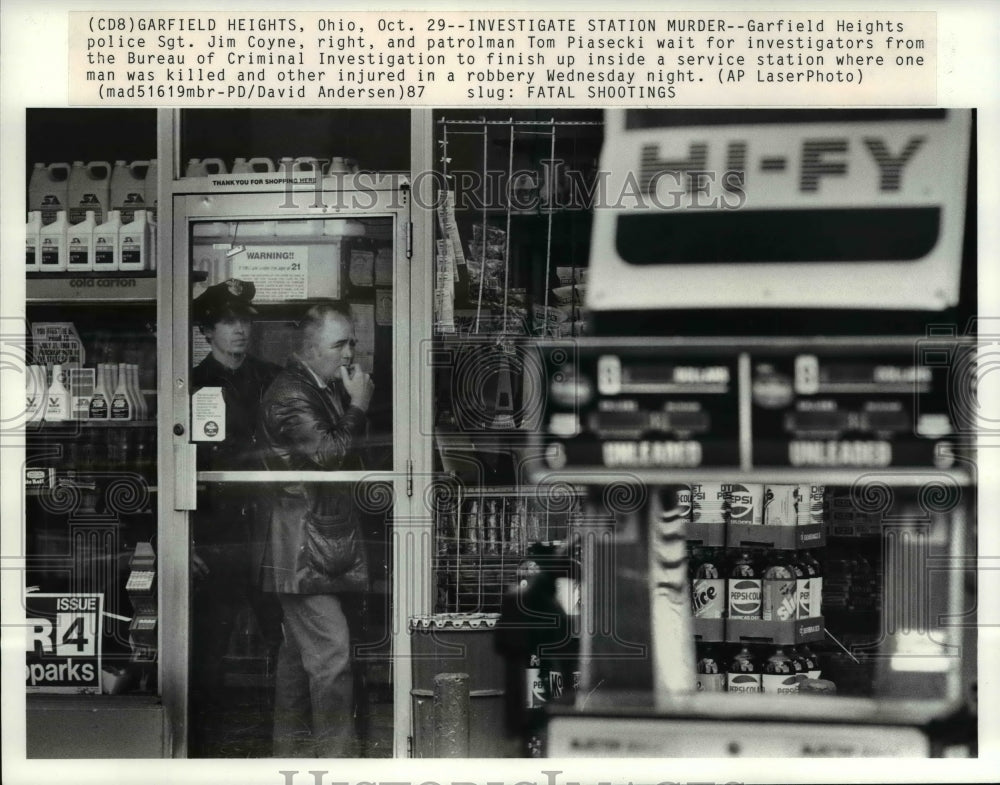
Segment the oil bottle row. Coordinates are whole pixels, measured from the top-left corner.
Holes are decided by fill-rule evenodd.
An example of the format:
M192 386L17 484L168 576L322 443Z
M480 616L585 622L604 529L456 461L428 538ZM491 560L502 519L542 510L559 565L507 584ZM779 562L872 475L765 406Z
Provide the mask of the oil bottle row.
M99 223L97 211L85 210L85 219L78 223L69 222L67 211L58 210L54 221L45 224L42 211L29 211L26 232L26 271L31 272L89 272L144 271L156 269L155 250L155 223L146 209L135 209L129 222L123 222L123 216L120 210L110 210L105 221Z
M96 368L67 368L65 373L62 364L53 364L50 379L43 365L31 365L27 366L25 410L28 422L62 422L70 420L85 420L123 422L152 420L152 415L139 381L139 368L136 363L99 363Z
M86 212L94 212L97 224L106 222L110 210L120 210L123 222L131 221L132 211L143 209L155 214L158 202L157 197L158 166L156 159L127 162L123 160L116 160L113 165L106 161L42 163L34 163L28 187L28 210L40 212L43 226L55 222L60 211L66 212L68 224L81 223L87 219Z

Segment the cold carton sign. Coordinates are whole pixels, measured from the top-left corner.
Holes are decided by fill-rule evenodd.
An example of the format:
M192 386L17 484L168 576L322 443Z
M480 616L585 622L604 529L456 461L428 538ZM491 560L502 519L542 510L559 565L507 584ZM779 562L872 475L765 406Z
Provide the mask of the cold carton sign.
M26 689L30 692L82 693L101 693L101 625L103 594L45 594L33 593L25 596L26 620Z
M944 109L927 111L833 110L656 111L608 110L601 164L593 192L595 214L587 306L596 311L675 308L895 308L940 310L957 304L963 239L971 112Z

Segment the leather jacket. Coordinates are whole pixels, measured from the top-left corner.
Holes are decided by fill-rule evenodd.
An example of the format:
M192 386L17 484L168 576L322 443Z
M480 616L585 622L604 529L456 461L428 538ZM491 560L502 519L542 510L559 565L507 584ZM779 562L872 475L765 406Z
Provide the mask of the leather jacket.
M355 484L295 482L271 484L270 527L262 574L264 590L298 594L336 593L367 588L368 573L355 499ZM278 471L356 471L362 469L361 450L367 428L367 417L361 409L348 405L346 395L328 386L320 387L314 375L294 356L264 395L257 432L267 468Z

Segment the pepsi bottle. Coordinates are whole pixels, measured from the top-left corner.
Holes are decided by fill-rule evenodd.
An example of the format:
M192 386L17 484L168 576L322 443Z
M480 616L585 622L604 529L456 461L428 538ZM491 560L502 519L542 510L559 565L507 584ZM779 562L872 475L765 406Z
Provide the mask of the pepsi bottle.
M753 694L760 693L762 688L762 671L758 662L747 646L743 645L740 650L736 652L730 661L727 669L726 690L730 693L740 693Z
M700 548L694 550L690 567L692 598L692 613L695 618L709 618L714 619L723 618L725 610L725 581L719 563L717 549Z
M727 579L727 613L729 618L740 619L760 619L762 615L762 582L758 568L750 552L745 550L737 553L730 566Z
M793 660L785 654L783 647L779 645L767 660L762 677L762 686L763 692L771 694L790 694L798 692L798 678Z
M762 582L762 618L766 621L790 621L796 619L797 603L797 579L783 551L775 551L772 555L770 562L764 572Z
M699 644L697 648L698 658L696 664L696 689L700 692L725 692L725 675L720 661L717 657L713 647Z

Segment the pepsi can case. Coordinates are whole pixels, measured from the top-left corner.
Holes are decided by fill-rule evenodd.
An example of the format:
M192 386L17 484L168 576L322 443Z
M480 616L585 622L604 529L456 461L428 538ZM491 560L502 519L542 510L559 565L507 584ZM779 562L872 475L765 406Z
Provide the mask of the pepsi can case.
M763 524L774 526L795 526L797 522L797 501L799 486L793 485L766 485L764 491L764 501Z
M795 491L797 511L796 516L796 525L821 525L824 521L824 505L825 485L802 484L795 487Z
M762 484L723 484L723 490L729 524L758 525L763 525L763 494L764 488Z
M677 506L678 510L678 517L690 521L692 518L692 492L690 486L679 486L676 493Z
M690 487L691 513L691 519L693 523L716 524L723 525L726 521L726 501L723 483L692 483Z
M756 694L762 691L762 674L760 666L747 647L743 646L732 658L727 669L726 684L726 692L733 693Z

